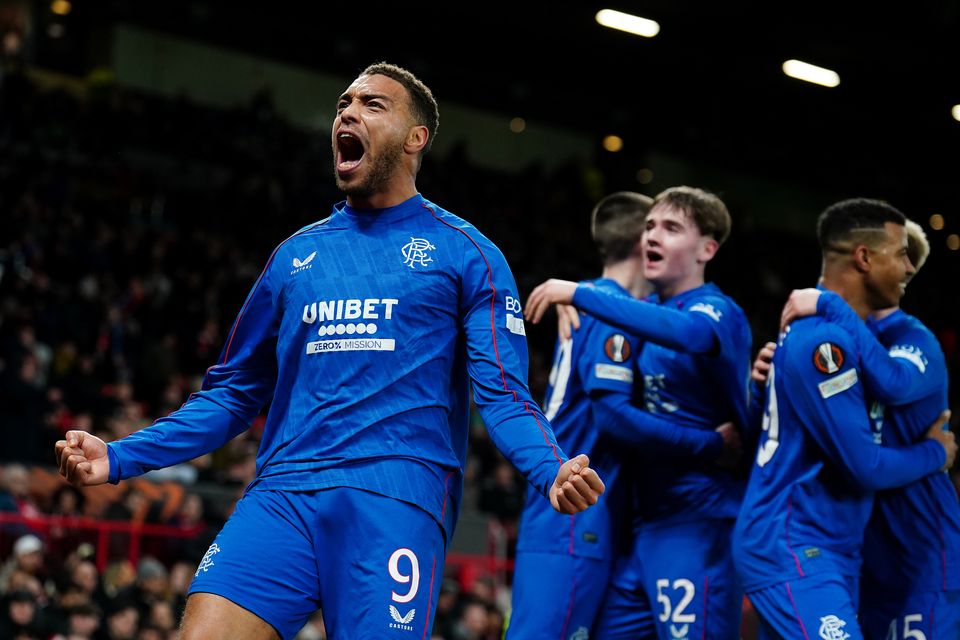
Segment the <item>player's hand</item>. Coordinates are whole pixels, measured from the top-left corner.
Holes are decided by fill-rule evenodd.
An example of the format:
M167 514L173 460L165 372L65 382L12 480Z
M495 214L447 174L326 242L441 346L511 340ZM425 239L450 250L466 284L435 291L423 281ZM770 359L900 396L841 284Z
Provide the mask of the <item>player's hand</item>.
M756 381L765 384L768 378L774 354L777 347L776 343L772 342L767 342L759 351L753 364L751 372L751 378Z
M572 337L572 332L580 328L580 320L578 311L574 306L563 304L555 305L558 318L558 334L561 339L569 341Z
M817 305L821 291L815 288L806 288L792 291L782 311L780 325L780 329L782 332L791 321L802 317L816 315L817 309Z
M58 441L55 446L56 457L60 473L67 481L76 486L92 486L102 484L109 480L109 460L107 452L107 447L103 440L86 432L73 430L65 433L65 440Z
M525 307L525 317L535 324L539 323L547 309L554 304L571 304L577 286L575 282L556 279L550 279L536 287L528 298Z
M944 410L939 417L930 427L926 433L926 437L937 441L944 447L946 454L946 462L941 470L947 471L953 466L957 453L958 446L955 440L955 435L948 429L943 428L949 421L951 414L950 410Z
M740 435L735 425L730 421L716 428L716 432L721 435L723 442L723 448L720 457L715 461L719 466L726 469L733 469L740 460L742 453L742 443Z
M549 493L550 502L556 511L566 514L574 514L583 511L598 501L600 495L606 490L602 481L595 471L589 467L589 457L581 454L569 460L562 465L552 486Z

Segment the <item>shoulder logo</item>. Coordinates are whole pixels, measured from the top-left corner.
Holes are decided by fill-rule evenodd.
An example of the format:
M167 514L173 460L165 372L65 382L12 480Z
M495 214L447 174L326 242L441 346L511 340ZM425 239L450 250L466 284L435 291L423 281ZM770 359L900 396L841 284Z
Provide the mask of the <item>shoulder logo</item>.
M195 577L198 577L201 571L206 572L214 565L213 556L221 551L220 547L215 543L212 543L201 560L195 573Z
M437 248L424 238L419 238L411 237L410 242L403 246L401 250L404 260L404 265L414 269L416 265L425 266L434 260L426 253Z
M310 254L302 261L298 258L294 257L292 263L293 267L298 268L303 267L309 264L315 257L317 252L315 251Z
M819 628L819 636L824 640L845 640L851 636L842 629L846 626L846 622L835 615L829 615L820 618L821 624Z
M715 321L719 322L723 314L711 304L699 302L689 307L689 311L702 313L710 317Z
M837 344L826 342L819 345L814 352L813 357L813 362L816 369L822 373L827 374L831 374L837 372L842 366L845 360L844 354L842 350Z
M612 334L606 341L604 345L604 351L608 358L614 362L621 363L629 359L631 355L630 343L623 334Z
M889 351L890 356L904 359L914 364L921 373L925 373L925 371L928 361L920 348L912 345L894 345Z

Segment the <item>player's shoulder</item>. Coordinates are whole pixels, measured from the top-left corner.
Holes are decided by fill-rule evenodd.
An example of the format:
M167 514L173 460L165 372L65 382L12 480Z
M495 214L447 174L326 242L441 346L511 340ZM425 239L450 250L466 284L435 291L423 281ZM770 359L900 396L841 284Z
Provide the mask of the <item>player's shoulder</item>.
M889 350L891 356L906 358L916 363L924 371L931 358L939 364L946 361L939 341L931 330L916 317L898 310L894 315L879 323L879 329L881 340Z
M811 316L796 320L789 325L785 333L781 335L778 351L782 350L785 361L790 364L798 362L822 362L823 373L831 373L847 364L856 364L856 353L852 337L842 327L819 316Z
M424 198L423 205L436 227L452 241L472 245L482 252L493 251L500 255L500 251L494 243L488 238L471 222Z
M684 304L685 309L690 312L697 312L702 313L718 321L724 318L736 317L738 319L745 318L744 312L736 302L712 283L707 283L689 292Z
M293 270L310 268L317 256L318 248L316 241L316 234L321 230L326 228L333 216L325 218L306 225L290 235L279 243L273 251L268 262L268 266L281 269L288 267Z

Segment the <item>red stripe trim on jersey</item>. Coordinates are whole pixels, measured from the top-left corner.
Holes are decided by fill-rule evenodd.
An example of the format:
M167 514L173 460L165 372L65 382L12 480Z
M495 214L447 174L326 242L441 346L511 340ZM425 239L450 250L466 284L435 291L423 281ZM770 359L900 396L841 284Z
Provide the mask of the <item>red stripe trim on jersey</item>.
M798 557L791 546L789 540L789 523L792 512L792 496L788 498L787 509L787 516L785 522L785 545L793 558L800 577L806 577L803 571Z
M495 357L500 372L504 390L511 394L515 402L519 401L516 391L509 388L506 379L505 371L500 358L498 350L495 317L495 310L497 291L493 283L491 266L479 244L466 232L439 218L434 210L425 204L421 204L437 221L465 236L476 248L485 262L487 271L488 283L492 291L490 306L490 325ZM546 444L550 446L557 461L562 465L562 461L557 453L555 444L551 443L547 434L535 412L531 410L528 403L524 401L524 408L532 416L540 429Z
M936 507L937 530L940 541L941 578L941 586L943 591L947 591L947 553L945 541L944 530L942 524L942 506L937 502Z
M789 582L786 582L785 584L788 597L794 610L796 618L802 632L805 640L809 640L809 636L806 630L797 606L793 597Z
M426 639L431 628L431 614L435 572L437 560L436 555L434 555L432 568L431 572L430 587L427 614L424 621L424 630L421 639L422 640Z
M271 265L276 254L283 245L294 237L311 230L323 222L321 221L293 234L278 245L271 254L265 266L253 287L244 304L233 327L224 352L223 361L218 364L225 364L228 358L232 343L238 328L250 302L253 298L256 291Z

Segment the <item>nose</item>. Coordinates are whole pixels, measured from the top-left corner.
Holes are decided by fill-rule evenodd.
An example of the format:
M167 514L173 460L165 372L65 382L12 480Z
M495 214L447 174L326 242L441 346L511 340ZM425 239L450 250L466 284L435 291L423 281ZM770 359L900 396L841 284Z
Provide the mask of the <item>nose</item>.
M905 268L905 272L907 277L912 277L916 272L916 268L908 256L904 256Z
M358 115L357 101L351 101L340 111L339 116L341 122L356 122Z

